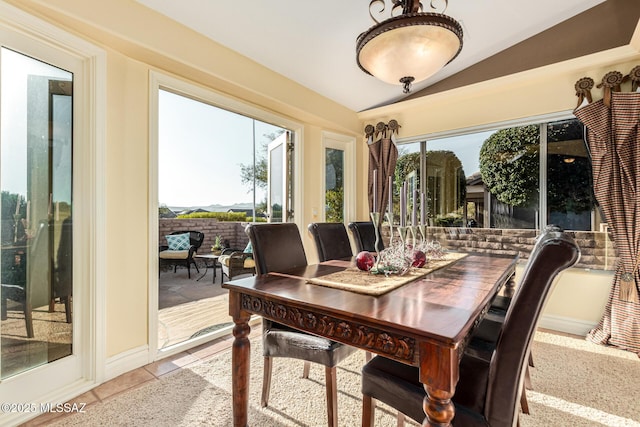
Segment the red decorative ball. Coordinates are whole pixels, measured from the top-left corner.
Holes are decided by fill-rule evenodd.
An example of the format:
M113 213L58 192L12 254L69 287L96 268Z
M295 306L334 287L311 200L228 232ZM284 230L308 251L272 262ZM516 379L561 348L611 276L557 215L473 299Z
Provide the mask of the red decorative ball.
M426 264L427 260L425 253L419 250L413 252L412 266L418 268L422 267Z
M375 258L370 252L366 251L361 251L363 252L358 253L356 257L356 265L360 270L367 271L371 270L375 263Z

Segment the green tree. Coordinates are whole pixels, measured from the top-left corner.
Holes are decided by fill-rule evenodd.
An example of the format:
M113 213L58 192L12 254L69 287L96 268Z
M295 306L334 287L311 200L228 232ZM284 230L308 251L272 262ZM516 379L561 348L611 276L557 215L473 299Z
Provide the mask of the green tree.
M484 184L493 195L501 202L514 207L529 207L537 205L539 190L539 126L532 125L500 130L489 137L484 143L480 152L480 170ZM547 203L550 211L564 213L570 212L579 213L593 209L594 200L591 182L591 172L590 161L586 155L572 157L572 162L567 162L567 154L554 154L565 150L550 150L547 160ZM582 141L582 127L577 120L562 121L548 126L547 139L549 146L572 141Z
M514 207L525 207L535 205L538 197L539 133L539 127L535 125L503 129L492 134L484 143L480 151L480 172L484 183L488 190L501 202Z
M343 204L344 196L343 189L344 188L340 187L327 191L325 196L326 204L326 211L325 216L327 222L344 222L343 214L344 210Z
M426 160L427 166L426 175L428 183L436 179L436 173L443 182L458 182L449 188L442 184L438 186L427 184L425 189L420 188L421 177L420 164L420 152L403 154L398 158L394 180L396 189L400 188L409 175L415 171L418 191L424 191L431 209L426 216L433 217L437 214L442 215L452 214L463 206L466 198L466 179L462 164L454 152L446 150L426 151ZM430 189L436 190L437 186L441 194L436 195L428 193ZM439 206L434 206L433 199L437 197L441 202ZM435 212L434 209L444 209L446 212Z
M566 213L571 212L576 213L589 212L593 209L595 199L592 186L592 171L586 148L583 144L583 128L581 123L575 119L554 123L548 127L549 154L547 168L548 183L547 202L550 212ZM561 144L578 140L583 149L583 155L570 156L566 154L555 154L555 150L551 148L554 144Z
M343 150L331 149L326 149L325 154L326 180L332 182L326 182L325 205L325 217L327 222L344 222L344 172L343 168L344 154ZM331 183L331 188L328 187Z

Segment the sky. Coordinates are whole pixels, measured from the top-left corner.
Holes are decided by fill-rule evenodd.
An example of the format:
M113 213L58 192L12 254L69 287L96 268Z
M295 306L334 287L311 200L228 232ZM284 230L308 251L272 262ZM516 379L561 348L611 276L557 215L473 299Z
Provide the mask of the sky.
M476 133L451 137L427 141L427 150L446 150L454 152L462 164L465 175L468 177L480 170L479 163L480 155L479 155L482 145L487 138L496 131L485 131Z
M257 161L261 155L263 144L271 142L263 135L273 133L281 128L199 102L185 97L161 90L159 100L159 204L171 207L207 206L213 204L228 205L253 202L252 186L241 184L240 165L253 163L254 128L255 122L255 140ZM257 187L255 203L259 203L266 198L266 191Z

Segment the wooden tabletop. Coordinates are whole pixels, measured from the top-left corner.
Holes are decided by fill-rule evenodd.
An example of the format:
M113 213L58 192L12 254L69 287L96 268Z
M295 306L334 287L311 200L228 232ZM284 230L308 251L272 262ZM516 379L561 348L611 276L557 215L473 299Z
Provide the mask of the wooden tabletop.
M413 336L427 337L452 345L462 340L482 309L487 306L499 286L505 283L515 270L516 257L484 254L471 254L448 266L430 273L424 277L380 296L371 296L307 283L304 278L319 277L353 266L353 261L330 261L293 270L284 273L273 273L265 276L236 280L223 284L224 288L268 299L285 301L300 308L311 307L329 314L333 313L361 322L368 323L372 321L378 326L386 326Z

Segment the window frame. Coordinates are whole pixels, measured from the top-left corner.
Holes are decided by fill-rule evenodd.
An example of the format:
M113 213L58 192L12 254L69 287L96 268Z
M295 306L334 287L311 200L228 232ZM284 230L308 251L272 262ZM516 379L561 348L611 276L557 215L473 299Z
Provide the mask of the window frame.
M157 255L159 240L158 160L159 156L158 132L159 118L159 90L164 90L238 114L285 128L291 132L291 140L295 145L293 162L295 171L300 171L304 154L304 126L300 123L289 119L229 95L218 92L213 89L154 70L150 70L149 78L149 179L148 204L149 208L148 251L149 303L148 308L149 316L148 341L149 345L148 362L150 363L212 340L212 336L205 336L186 341L162 350L158 349L158 301L159 297L158 278L159 261ZM295 181L293 200L294 222L303 230L303 216L298 214L303 211L304 201L304 175L299 173L294 177Z
M545 196L539 198L537 220L534 229L538 230L548 223L547 181L548 177L547 170L548 165L547 132L549 123L565 120L576 119L572 111L562 111L542 115L532 116L525 118L485 124L476 126L431 133L408 137L399 138L395 141L399 146L412 143L420 143L421 147L421 161L420 166L423 171L426 167L426 159L425 155L429 140L442 139L452 137L473 134L488 131L497 131L502 129L532 125L538 125L540 130L539 175L539 188L540 194ZM421 181L422 188L427 188L425 186L426 173L421 173ZM592 223L590 232L597 232L592 219ZM486 207L490 210L490 205Z

